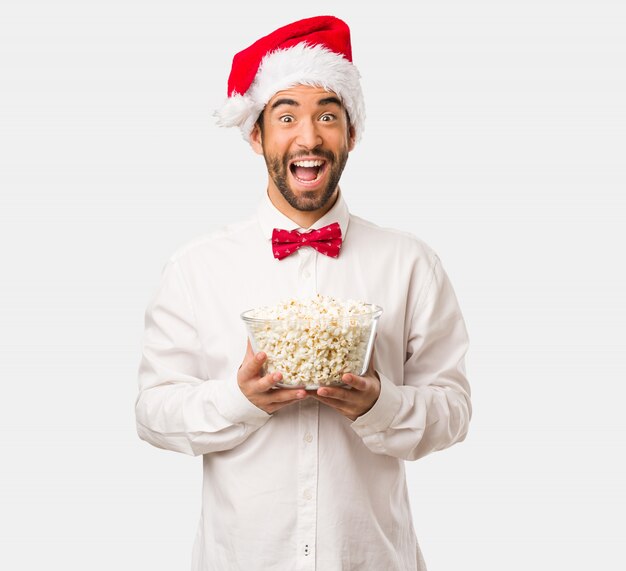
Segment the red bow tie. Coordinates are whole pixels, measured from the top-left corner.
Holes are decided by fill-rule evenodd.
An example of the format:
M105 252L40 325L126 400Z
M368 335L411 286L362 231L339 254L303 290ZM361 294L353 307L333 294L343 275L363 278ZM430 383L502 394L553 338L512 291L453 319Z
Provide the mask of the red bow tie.
M274 229L272 236L272 245L274 257L279 260L284 258L295 252L303 246L311 246L319 252L333 258L338 257L342 242L340 225L337 222L324 227L302 233L296 230L290 231L279 229Z

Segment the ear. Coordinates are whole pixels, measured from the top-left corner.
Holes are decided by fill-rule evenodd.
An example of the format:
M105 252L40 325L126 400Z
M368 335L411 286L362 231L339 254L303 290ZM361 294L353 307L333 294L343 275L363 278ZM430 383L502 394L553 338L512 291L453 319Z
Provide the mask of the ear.
M250 135L250 144L252 148L257 154L262 155L263 151L262 136L260 127L256 122Z
M350 125L348 129L348 150L351 151L353 150L356 144L356 132L354 126Z

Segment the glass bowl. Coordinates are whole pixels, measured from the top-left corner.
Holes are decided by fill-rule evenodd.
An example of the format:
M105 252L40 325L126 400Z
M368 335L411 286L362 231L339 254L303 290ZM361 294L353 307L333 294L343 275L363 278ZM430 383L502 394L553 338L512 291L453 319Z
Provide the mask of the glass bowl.
M242 313L241 317L246 325L252 348L255 353L262 351L268 355L263 367L262 375L277 371L282 372L282 381L275 386L286 388L303 388L313 391L321 386L344 385L340 379L344 373L350 372L360 376L367 371L372 351L378 320L382 313L382 308L372 304L366 304L367 312L339 317L326 316L316 319L297 319L287 317L283 319L264 319L252 316L256 310L249 310Z

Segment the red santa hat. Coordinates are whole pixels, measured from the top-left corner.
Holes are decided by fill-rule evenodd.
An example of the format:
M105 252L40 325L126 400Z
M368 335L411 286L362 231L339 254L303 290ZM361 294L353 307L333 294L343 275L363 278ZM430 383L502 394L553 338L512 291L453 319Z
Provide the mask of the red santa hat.
M363 130L365 115L364 103L360 83L360 74L352 62L350 31L346 23L332 16L319 16L298 21L280 28L259 40L234 56L228 83L228 98L221 108L215 112L220 126L239 126L245 140L249 141L254 125L265 106L276 93L297 85L309 85L323 88L338 95L346 109L358 140Z

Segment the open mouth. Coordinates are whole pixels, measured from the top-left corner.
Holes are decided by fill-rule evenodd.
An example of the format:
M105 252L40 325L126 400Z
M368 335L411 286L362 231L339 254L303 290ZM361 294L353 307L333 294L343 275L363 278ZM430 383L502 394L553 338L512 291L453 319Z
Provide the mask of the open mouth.
M321 178L326 169L327 165L326 160L320 159L309 159L307 160L297 160L292 162L289 167L291 173L297 181L303 184L314 184Z

